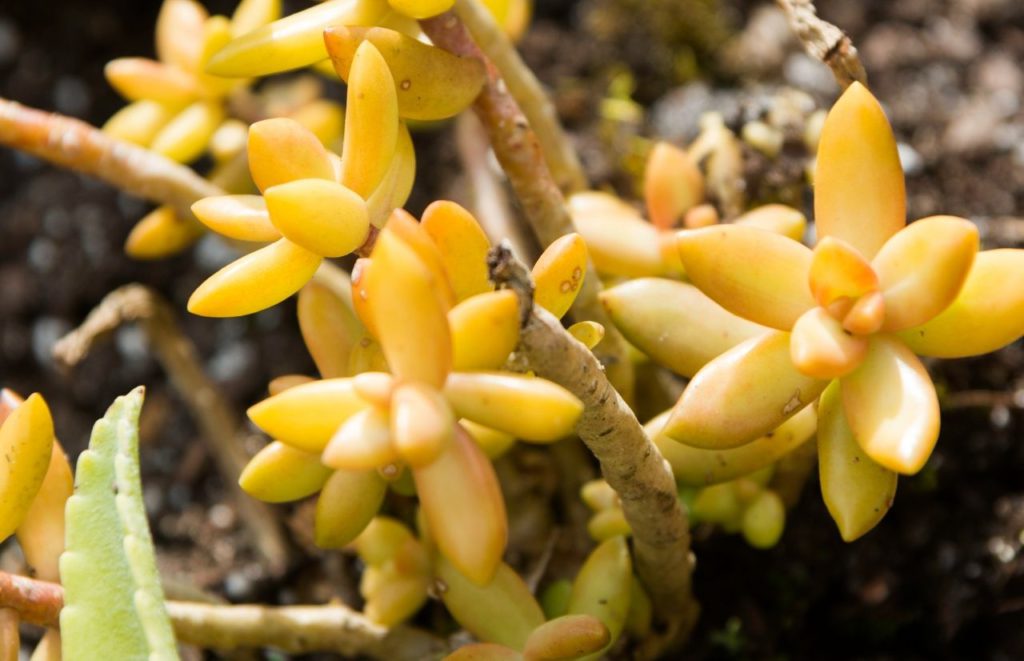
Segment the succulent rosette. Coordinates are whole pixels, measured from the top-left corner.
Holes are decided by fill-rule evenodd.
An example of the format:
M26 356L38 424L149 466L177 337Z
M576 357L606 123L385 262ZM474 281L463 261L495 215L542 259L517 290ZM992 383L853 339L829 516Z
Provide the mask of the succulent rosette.
M923 467L938 440L940 411L934 385L917 355L940 357L972 356L996 350L1024 333L1024 250L978 251L978 232L970 220L938 215L906 225L904 182L893 133L880 104L863 85L852 84L829 112L822 131L815 176L816 247L812 250L789 238L750 227L721 225L679 234L677 243L688 278L707 296L733 314L766 328L700 368L683 394L663 432L690 447L730 451L756 441L820 398L818 438L823 495L844 539L853 540L871 529L891 506L898 474L912 475Z

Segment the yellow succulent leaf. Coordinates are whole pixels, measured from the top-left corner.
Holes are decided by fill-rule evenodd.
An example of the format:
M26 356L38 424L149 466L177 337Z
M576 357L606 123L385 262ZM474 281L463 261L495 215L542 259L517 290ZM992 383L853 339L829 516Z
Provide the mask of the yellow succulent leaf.
M398 104L395 83L387 64L380 52L370 41L364 41L358 47L353 59L348 84L346 111L346 128L343 141L341 183L365 199L369 197L383 180L395 156L399 129Z
M313 280L301 289L298 296L297 315L303 340L321 376L326 379L348 376L351 352L364 332L361 324L341 295L331 287Z
M245 81L210 75L203 70L209 59L218 51L231 41L232 36L230 20L224 16L217 15L210 18L204 23L202 47L200 53L199 65L195 75L202 93L208 98L221 98L229 94L231 90L244 85Z
M766 230L782 235L797 241L801 241L806 231L806 218L803 213L791 207L780 204L768 204L749 210L734 220L734 224L748 226Z
M737 316L721 307L693 285L668 279L642 278L624 283L602 292L600 298L612 321L628 341L654 360L683 376L692 377L705 365L719 355L746 340L767 333L769 329Z
M453 346L453 370L495 370L503 366L518 342L520 317L517 296L510 290L481 293L466 299L451 309L448 314Z
M532 271L535 284L534 302L560 318L566 314L580 291L586 272L588 256L586 243L579 234L573 233L561 237L547 247L537 261Z
M877 332L884 324L886 311L885 300L882 292L874 291L863 296L856 301L843 318L842 323L844 329L856 335L867 335ZM849 300L838 300L833 306L833 310L837 307L844 309Z
M308 250L325 257L338 257L351 253L366 241L369 230L369 223L365 201L358 195L337 182L311 178L296 180L276 185L264 190L264 197L271 222L287 239Z
M642 219L636 210L613 195L599 192L584 192L572 195L568 201L569 212L576 228L585 240L591 258L597 270L602 274L640 277L663 274L667 269L661 248L658 229Z
M395 575L382 582L372 594L367 596L364 613L369 620L384 627L395 627L409 618L419 610L427 600L431 581L427 576L409 576Z
M938 437L940 418L938 399L930 377L918 358L897 338L879 335L872 338L868 354L859 368L841 379L841 391L845 416L858 444L874 461L888 469L902 474L914 474L922 468L931 454Z
M893 236L879 251L872 264L878 275L885 306L885 319L881 330L890 332L901 330L924 323L936 316L954 301L969 273L979 246L978 231L971 221L951 216L934 216L914 222Z
M437 387L443 386L452 363L452 343L445 309L437 295L443 285L414 249L386 226L380 234L372 254L372 265L364 277L364 286L375 330L388 363L396 377L405 380L418 381Z
M444 661L523 661L524 657L517 651L507 646L494 643L469 643L458 648L444 657Z
M408 199L413 187L416 173L416 160L415 151L409 130L405 122L400 122L395 154L387 172L380 183L366 202L371 224L376 227L381 228L394 210L402 207Z
M525 441L543 443L556 441L572 433L583 410L583 403L567 390L552 382L537 377L495 372L456 372L449 375L443 391L457 415L511 434Z
M355 548L363 562L369 566L380 566L392 560L405 545L416 540L407 526L394 518L383 516L375 516L354 541Z
M402 460L413 469L430 464L441 454L452 441L454 433L455 419L447 402L440 392L429 386L417 383L406 383L398 386L393 395L391 405L391 432L394 444Z
M190 219L181 219L171 206L162 206L155 209L142 218L131 230L125 244L125 251L131 258L143 260L160 259L178 253L193 244L204 232L202 226Z
M368 407L367 403L356 394L351 379L333 378L315 381L290 388L250 407L247 412L249 419L258 427L276 439L310 453L319 453L324 449L340 426L358 412Z
M257 195L224 195L201 199L193 204L191 208L196 217L208 228L224 236L243 241L266 242L274 241L280 238L281 234L271 222L266 203L262 197Z
M700 370L686 388L664 429L665 434L678 441L697 448L716 450L736 448L747 444L767 434L815 400L827 385L827 381L806 376L796 369L790 358L790 334L773 332L745 341L713 360Z
M706 450L692 447L676 441L662 433L671 411L659 415L645 425L645 429L670 465L677 482L691 486L703 486L720 483L739 478L771 465L800 446L814 436L817 423L817 415L813 406L808 406L767 434L743 446L727 450Z
M744 511L741 521L741 531L746 541L755 548L766 549L773 547L777 544L784 530L786 514L785 506L779 495L772 491L766 490L760 492Z
M624 511L620 508L611 508L595 513L588 522L587 531L591 538L599 542L618 536L630 536L632 532L630 525L625 518Z
M142 146L148 146L160 131L176 114L180 108L161 104L151 100L140 100L127 105L109 118L102 128L103 132L112 137Z
M337 470L333 472L321 489L316 505L314 539L317 546L326 549L341 549L353 541L364 531L378 511L387 492L387 483L376 470L358 471Z
M568 614L586 614L597 618L607 627L609 634L609 646L615 642L621 633L629 611L632 576L632 562L625 537L612 537L598 545L587 558L575 579L569 601Z
M442 13L450 9L454 5L454 0L388 0L389 4L397 11L418 20L428 18Z
M461 418L458 422L481 448L489 459L493 460L504 454L515 442L515 437L510 434Z
M572 336L591 350L602 341L605 335L605 327L598 323L593 321L582 321L574 324L567 329Z
M870 292L877 290L879 285L878 278L871 264L854 248L843 240L832 237L825 237L815 246L809 273L809 284L812 294L820 306L827 308L842 299L854 300Z
M281 0L241 0L231 17L231 32L234 37L239 37L248 33L279 18L282 11Z
M216 163L226 169L231 166L230 161L244 150L246 146L248 130L248 124L237 119L229 118L220 124L210 139L208 147L210 154Z
M436 201L428 206L423 213L421 225L437 247L446 273L453 289L457 301L462 301L474 295L490 291L494 288L489 279L487 263L487 254L490 249L490 243L485 233L471 213L456 203L448 201Z
M821 379L832 379L848 374L859 365L868 351L868 338L861 336L853 335L844 329L842 324L821 307L816 307L802 315L793 328L790 343L790 354L793 363L799 371L808 376Z
M782 330L789 330L800 316L815 305L807 282L812 259L811 251L798 242L768 231L738 225L720 225L678 233L677 243L688 278L709 297L731 312L756 323Z
M285 239L281 239L273 243L236 260L208 278L193 293L188 302L188 310L194 314L211 317L227 317L251 314L275 305L295 293L311 279L322 260L321 256L311 252Z
M878 464L867 455L857 442L844 414L840 383L836 380L823 393L819 406L818 452L820 482L823 499L844 540L848 542L854 541L868 532L883 518L892 505L897 485L897 473Z
M561 659L575 659L584 654L597 653L611 643L609 630L600 619L591 615L581 614L574 614L559 617L545 623L534 630L527 640L523 653L523 658L529 661L539 661Z
M532 631L545 622L545 616L530 589L512 568L503 563L497 568L493 580L481 585L470 580L449 560L439 558L436 568L436 576L446 589L440 591L441 599L456 622L480 640L518 650L523 649Z
M391 29L380 27L370 28L335 26L325 31L324 40L338 76L347 82L357 48L364 41L369 41L375 46L387 63L396 87L399 115L407 120L434 121L454 116L469 106L480 92L486 79L485 68L481 60L456 55Z
M686 151L666 142L657 142L647 158L644 176L644 195L649 217L654 226L660 229L669 229L677 225L681 217L690 209L700 203L704 195L704 178L694 161Z
M612 487L603 479L595 479L584 484L580 490L580 496L584 503L594 512L613 508L621 508L621 501L618 495Z
M287 374L273 378L268 384L267 389L270 396L274 396L291 388L316 381L313 377L299 374Z
M389 233L393 233L398 237L409 247L413 249L424 266L429 269L436 283L435 295L447 311L456 303L454 291L448 278L442 255L439 249L425 229L413 216L403 209L396 208L392 212L387 222Z
M430 536L446 559L472 583L482 587L491 582L499 568L508 538L508 526L504 501L497 477L489 460L463 429L456 425L454 438L437 459L428 465L412 469L421 508L426 520Z
M814 200L816 229L819 240L832 235L854 246L866 259L871 259L888 239L906 225L905 194L904 179L892 130L881 106L872 94L859 82L850 85L828 113L820 136L814 176Z
M929 356L953 358L985 354L1003 347L1024 335L1024 250L1002 249L982 252L978 254L959 294L952 304L937 316L922 325L902 331L897 335L916 353Z
M736 481L732 481L713 485L701 490L694 499L690 514L694 521L721 525L728 532L735 532L740 529L742 520L743 506L736 487Z
M376 408L367 408L352 415L338 430L324 449L321 458L325 465L338 470L368 470L382 467L398 461L399 457L392 439L387 413Z
M328 57L323 38L323 30L330 25L374 25L390 10L386 0L329 0L257 28L233 40L211 57L206 65L206 73L227 77L243 77L260 76L308 66Z
M113 88L122 96L130 101L149 100L170 106L183 105L195 98L199 94L194 77L180 68L150 59L138 57L126 57L110 61L104 68L104 75Z
M326 148L331 149L339 142L343 134L345 117L343 107L338 103L324 99L317 99L304 105L289 114L289 117L314 134Z
M151 150L177 162L188 163L198 158L206 149L212 136L225 117L223 107L219 102L205 101L197 101L180 112L157 133L149 146Z
M277 185L300 179L320 179L335 181L335 172L327 151L316 136L292 118L274 118L257 122L250 126L247 149L250 170L253 180L261 191Z
M202 46L203 25L208 18L208 13L202 5L194 0L164 0L157 18L155 34L156 52L160 61L180 67L188 71L194 71L198 65Z
M396 379L388 373L376 371L368 371L352 376L352 382L355 392L364 400L383 410L390 410L392 397L396 388Z
M301 499L318 492L331 475L331 470L323 465L317 455L302 451L275 440L264 448L249 461L239 479L239 484L243 490L251 496L265 502L276 503L288 502Z
M50 460L42 483L23 521L16 531L16 535L31 571L31 575L42 580L59 582L59 558L64 549L65 517L65 503L73 492L73 474L65 452L58 441L54 438Z

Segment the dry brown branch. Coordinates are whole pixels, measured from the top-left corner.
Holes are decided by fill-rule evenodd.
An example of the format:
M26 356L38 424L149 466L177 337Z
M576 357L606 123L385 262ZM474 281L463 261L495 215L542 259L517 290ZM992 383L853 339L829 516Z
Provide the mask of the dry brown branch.
M840 86L844 89L856 81L866 85L867 75L858 55L857 50L848 36L836 26L818 17L813 0L776 0L777 4L784 10L792 28L803 44L806 52L829 67Z
M19 656L20 646L19 623L20 619L18 613L12 609L6 608L0 608L0 661L19 661Z
M548 167L555 182L564 194L582 191L588 188L587 179L575 150L562 128L554 105L547 96L541 84L532 71L522 60L508 36L498 24L489 10L478 0L456 0L454 11L463 22L475 41L500 73L509 91L519 104L532 128L536 133Z
M475 111L486 129L495 153L515 192L525 216L540 244L545 247L560 237L576 231L561 192L550 173L537 137L496 67L479 48L458 16L452 12L448 12L421 22L423 29L435 44L461 56L480 59L487 66L488 80L474 104ZM633 367L627 356L625 342L613 326L598 299L601 285L593 264L589 264L581 289L572 312L577 318L596 321L605 326L606 336L596 350L608 373L608 377L627 400L631 400L633 392Z
M364 656L385 660L412 660L440 658L449 650L444 641L426 632L408 627L399 627L389 630L368 620L360 613L342 605L272 607L259 605L228 606L193 602L167 601L166 605L178 640L183 643L224 650L259 647L273 647L292 653L331 652L347 656ZM59 614L63 604L63 588L56 584L0 572L0 609L15 610L23 621L46 627L59 627Z
M273 510L266 505L247 496L236 483L248 460L242 440L245 436L244 425L218 391L215 385L203 371L193 344L178 326L171 308L158 294L140 285L126 285L108 294L79 327L60 340L54 348L54 357L66 367L73 367L87 355L94 343L106 336L122 324L135 322L142 328L171 382L194 416L207 443L220 472L232 493L241 517L253 534L256 545L273 574L283 572L288 562L288 548Z
M563 328L559 320L545 310L533 305L531 291L521 285L530 278L524 266L516 263L506 246L500 246L492 252L492 279L516 292L527 314L515 355L523 367L566 388L583 401L585 409L575 431L600 463L602 474L621 499L623 510L632 530L637 572L651 596L659 615L669 623L669 641L684 638L696 620L698 607L692 595L691 578L693 566L687 517L678 500L675 482L668 464L648 437L631 409L608 381L600 364L590 351Z
M185 166L136 145L110 137L88 124L76 119L27 107L5 99L0 99L0 144L15 148L57 165L96 177L124 191L154 202L173 206L180 218L196 221L190 210L191 204L204 197L223 194L222 190Z

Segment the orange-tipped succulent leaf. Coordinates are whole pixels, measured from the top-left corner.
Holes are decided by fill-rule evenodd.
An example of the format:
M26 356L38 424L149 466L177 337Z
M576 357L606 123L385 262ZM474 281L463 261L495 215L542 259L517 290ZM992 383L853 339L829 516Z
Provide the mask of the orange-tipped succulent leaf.
M398 103L394 80L382 55L370 41L363 41L357 49L350 70L346 111L346 126L343 142L341 183L365 199L369 198L384 178L396 153L399 128Z
M374 45L386 61L396 85L399 115L407 119L429 121L451 117L468 107L479 93L486 79L485 67L480 60L458 56L396 31L381 27L367 28L336 26L325 31L324 38L336 71L343 80L348 80L356 50L363 41L369 41Z
M599 192L585 192L572 195L567 202L574 224L585 240L592 260L597 270L603 274L636 277L660 275L669 270L660 245L659 231L649 223L643 220L635 209L613 195Z
M489 279L487 264L487 254L490 248L490 242L477 221L470 212L454 202L446 201L435 201L423 211L421 225L436 245L446 273L455 293L456 301L462 301L471 296L492 290L493 286Z
M508 527L504 501L496 475L488 459L464 430L456 425L454 439L433 463L412 470L422 510L428 524L430 535L446 559L472 582L481 587L490 582L498 569L508 538Z
M809 311L800 317L793 329L790 342L790 350L793 363L799 371L808 376L821 379L833 379L847 374L855 369L863 359L868 349L868 338L853 335L843 329L842 324L822 308L818 307Z
M872 338L869 351L859 368L841 379L841 392L845 416L858 444L874 461L890 470L904 474L914 474L922 468L931 454L938 437L940 417L937 395L930 377L918 358L898 339L891 336L879 335Z
M327 257L338 257L351 253L366 240L370 228L366 204L361 197L341 184L321 179L310 178L292 181L273 186L264 190L264 196L271 222L287 239L317 254Z
M400 122L395 154L387 172L378 186L366 201L370 222L375 227L382 227L394 210L403 206L408 199L413 187L416 173L416 159L414 147L408 128L404 122ZM339 161L338 172L339 180L341 169Z
M969 273L979 246L978 231L969 220L949 216L936 216L914 222L893 236L882 248L871 263L878 275L885 302L885 320L882 326L883 331L898 331L927 322L951 304L959 292Z
M421 223L416 220L413 216L403 209L394 209L387 222L389 232L395 234L409 247L413 249L424 266L429 269L436 284L435 294L446 310L455 304L456 300L453 288L448 278L443 256L438 246L434 242Z
M510 289L483 293L468 298L451 309L448 314L453 346L453 366L455 370L496 370L503 366L518 342L520 317L517 296Z
M279 303L296 292L310 280L322 261L322 257L286 239L280 239L273 243L238 259L211 276L194 291L188 302L188 310L194 314L211 317L228 317L245 315L260 311Z
M321 376L327 379L347 376L352 349L365 331L341 293L330 286L314 280L305 286L298 294L297 316L303 340Z
M199 62L202 45L203 26L208 17L208 13L202 5L194 0L165 0L162 5L156 23L155 37L157 57L163 62L177 66L189 71L194 71Z
M398 460L399 456L393 442L387 413L377 408L368 408L356 413L341 426L324 449L321 458L324 464L337 470L368 470L385 466Z
M790 354L790 334L773 332L745 341L708 363L690 382L677 404L664 430L665 434L687 445L711 450L737 448L766 435L816 399L828 382L804 375L793 365Z
M586 273L588 256L586 244L580 234L572 233L559 238L548 246L535 264L532 273L535 283L535 302L559 318L566 314L580 291Z
M104 67L104 73L111 86L126 99L133 101L145 99L172 106L182 107L196 96L198 92L195 85L195 78L180 68L145 58L129 57L112 60Z
M809 273L809 284L812 294L819 305L824 308L828 308L841 299L854 300L865 294L878 289L878 278L870 263L854 248L843 240L832 237L825 237L815 246Z
M653 148L647 160L644 178L644 195L650 220L658 229L668 229L677 225L680 218L690 209L700 203L704 193L704 179L696 164L686 151L666 142L658 142Z
M802 239L806 230L807 221L803 213L791 207L780 204L769 204L752 209L734 220L734 224L743 225L771 231L798 241Z
M816 228L819 239L831 236L841 239L853 246L866 258L871 259L888 239L905 226L905 191L903 174L892 130L880 104L862 84L856 82L849 86L829 112L822 129L816 162L814 199Z
M391 400L391 435L398 454L405 463L414 468L431 464L453 440L455 420L447 401L435 388L417 383L407 383L397 387Z
M418 381L441 388L452 366L452 345L446 310L437 293L443 284L419 256L416 251L391 230L385 228L381 233L372 254L372 265L365 277L365 289L374 327L389 365L397 378Z
M355 414L369 406L355 391L351 379L331 378L312 382L296 386L262 401L250 407L247 413L251 421L271 436L298 449L313 453L322 452L339 427Z
M39 394L33 394L15 407L0 425L0 456L5 457L0 472L0 540L5 539L22 524L45 479L51 459L53 446L55 441L52 417L45 401Z
M204 233L202 226L191 219L182 219L171 206L161 206L150 212L137 223L130 232L125 244L125 251L130 257L141 260L160 259L179 252L191 245Z
M274 241L281 237L281 233L271 222L266 203L262 197L257 195L225 195L201 199L193 204L191 208L196 217L208 228L224 236L243 241L266 242Z
M756 323L782 330L790 330L800 316L815 305L808 283L808 275L812 260L812 252L797 241L763 230L735 225L720 225L703 229L679 233L677 241L684 266L691 281L717 303L731 312Z
M254 123L249 127L248 148L249 168L254 181L260 190L299 179L317 178L333 181L335 177L334 169L327 151L316 136L297 122L288 118L273 118Z
M819 406L818 448L820 481L823 499L844 540L850 542L866 534L883 518L891 506L896 492L897 474L873 461L858 444L844 414L839 382L835 380L823 394Z
M922 325L902 331L898 335L916 353L929 356L953 358L984 354L1002 348L1024 335L1024 252L1013 248L979 252L956 300L940 314Z

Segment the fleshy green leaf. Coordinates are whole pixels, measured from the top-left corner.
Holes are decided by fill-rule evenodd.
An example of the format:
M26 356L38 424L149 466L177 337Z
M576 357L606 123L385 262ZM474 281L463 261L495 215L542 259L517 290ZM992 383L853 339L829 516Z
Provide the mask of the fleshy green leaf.
M76 469L75 494L67 501L67 549L60 559L60 573L65 592L65 604L60 617L64 660L69 661L99 659L146 659L158 661L179 659L156 568L154 551L142 500L138 456L138 421L145 390L140 387L115 401L105 416L94 426L89 448L80 457Z

